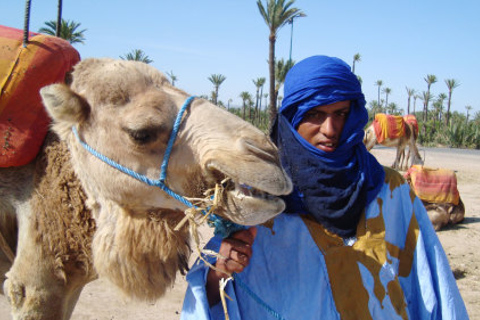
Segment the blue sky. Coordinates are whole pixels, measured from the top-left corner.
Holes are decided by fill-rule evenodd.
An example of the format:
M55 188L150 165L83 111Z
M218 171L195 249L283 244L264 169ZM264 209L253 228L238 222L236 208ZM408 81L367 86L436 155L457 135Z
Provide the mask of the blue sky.
M351 64L354 54L359 53L362 60L356 64L356 73L363 79L363 88L367 102L377 99L376 80L382 80L385 87L390 88L389 102L395 102L399 108L406 109L407 100L406 86L420 92L428 90L424 78L429 74L435 75L439 81L431 87L432 94L449 93L444 79L455 78L461 85L453 91L452 110L466 113L465 105L472 106L472 114L480 110L479 86L480 64L480 18L480 2L473 0L405 0L401 1L359 0L296 0L294 6L302 10L308 16L294 21L292 59L298 61L311 55L322 54L336 56ZM90 57L118 57L136 49L141 49L154 61L152 65L164 72L173 72L178 78L176 85L191 94L199 95L210 94L213 88L208 78L211 74L223 74L226 78L219 91L219 99L225 102L232 98L232 105L241 105L240 93L247 90L254 95L255 87L252 80L262 77L268 78L268 29L260 15L255 0L138 0L134 1L76 0L63 0L63 18L80 22L85 32L86 43L74 45L84 59ZM30 31L37 31L46 21L56 19L57 0L32 0ZM25 1L15 0L2 5L2 25L23 29ZM289 59L291 28L288 24L277 34L276 57ZM416 105L417 112L421 107L422 102L418 99Z

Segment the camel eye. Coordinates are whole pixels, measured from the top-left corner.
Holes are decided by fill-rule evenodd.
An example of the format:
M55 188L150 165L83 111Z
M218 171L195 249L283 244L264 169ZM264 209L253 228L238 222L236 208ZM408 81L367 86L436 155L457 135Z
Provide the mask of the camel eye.
M156 140L157 136L157 132L155 130L149 129L142 129L140 130L128 130L128 133L130 137L135 143L140 144L147 144L151 142Z

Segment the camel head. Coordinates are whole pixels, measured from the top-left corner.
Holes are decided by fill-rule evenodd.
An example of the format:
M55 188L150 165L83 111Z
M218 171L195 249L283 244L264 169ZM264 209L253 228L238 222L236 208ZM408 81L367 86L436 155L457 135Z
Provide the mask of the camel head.
M159 180L163 162L176 118L189 95L171 85L158 70L142 62L105 59L86 59L76 65L67 84L55 84L40 89L43 102L53 121L52 128L69 147L73 167L88 197L89 204L98 226L92 243L94 264L100 276L106 276L131 296L151 300L156 299L174 282L176 270L184 270L189 251L186 228L173 232L173 228L183 217L183 211L189 207L157 186L144 183L138 176L154 181ZM205 198L205 192L222 183L224 191L218 200L216 214L238 224L255 225L269 220L284 210L285 204L279 197L292 191L292 183L280 165L276 148L264 133L238 117L202 99L195 98L187 107L179 123L178 133L170 153L164 183L174 194L189 198ZM135 173L137 179L91 154L81 143L126 169Z
M41 89L43 101L54 122L53 128L70 147L75 168L87 191L97 197L111 200L134 211L156 208L183 210L187 207L156 187L149 186L123 173L94 157L82 148L72 132L72 127L77 128L80 138L98 152L126 167L152 179L158 179L166 147L176 115L189 95L171 86L160 72L144 63L103 59L88 59L79 63L73 72L70 86L55 84ZM284 209L284 203L278 196L288 194L293 186L280 165L276 148L263 133L241 119L202 99L195 99L185 114L169 162L166 184L178 194L189 197L203 197L203 192L226 178L230 178L229 188L219 214L237 223L248 225L261 223L273 217Z
M377 142L373 124L370 124L365 130L364 138L363 141L368 151L369 151L375 146L376 142Z

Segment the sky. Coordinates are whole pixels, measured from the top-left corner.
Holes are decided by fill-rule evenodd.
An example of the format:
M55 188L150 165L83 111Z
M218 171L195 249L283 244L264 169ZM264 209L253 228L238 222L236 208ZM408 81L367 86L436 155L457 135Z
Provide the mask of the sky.
M427 90L426 75L435 75L438 81L430 86L433 96L449 92L444 80L453 78L461 85L452 92L452 111L466 113L466 106L472 107L471 114L480 111L480 84L477 78L480 74L480 0L408 0L396 1L374 0L296 0L293 6L302 10L307 16L295 19L293 26L287 24L277 32L276 58L288 60L292 42L292 60L298 61L313 55L326 55L339 57L351 65L355 54L360 54L361 60L355 64L355 71L362 79L362 87L368 103L377 99L378 91L377 81L381 80L384 88L392 89L387 101L406 111L408 99L406 87L413 89L419 94ZM177 77L176 86L193 95L210 95L214 85L207 79L213 74L222 74L227 78L220 87L218 98L226 104L231 98L231 106L241 106L240 92L249 91L254 97L256 89L252 81L264 76L267 80L264 91L268 93L268 40L269 30L260 14L255 0L138 0L134 1L116 0L63 0L63 18L81 23L80 29L84 29L85 43L74 45L83 59L93 57L120 58L135 49L142 49L152 61L151 65L166 73L172 73ZM38 31L48 20L56 20L57 0L32 0L30 31ZM25 0L1 0L0 24L20 29L24 26ZM422 101L417 98L416 111L422 109Z

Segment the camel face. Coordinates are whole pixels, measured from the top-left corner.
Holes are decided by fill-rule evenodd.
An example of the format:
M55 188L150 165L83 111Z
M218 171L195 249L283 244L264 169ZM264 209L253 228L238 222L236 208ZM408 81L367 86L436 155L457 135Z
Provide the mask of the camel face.
M82 148L71 132L71 126L78 128L80 138L94 149L125 167L153 179L158 179L167 143L177 112L187 98L187 94L169 85L167 80L158 71L143 63L124 61L91 59L80 62L75 68L70 86L53 85L40 90L44 103L55 122L53 127L62 139L66 140L72 153L74 167L88 194L95 195L96 203L106 199L132 211L141 211L159 208L184 211L185 205L170 197L157 187L149 186L123 173L94 157ZM263 133L231 114L203 100L196 99L185 113L169 162L166 183L176 193L189 197L203 197L203 193L225 178L231 178L230 188L217 213L237 223L248 225L261 223L273 217L285 208L278 196L290 193L292 186L279 164L276 149Z
M376 142L376 137L373 125L369 125L365 131L364 139L363 141L367 149L367 150L371 150L375 145L377 141Z

